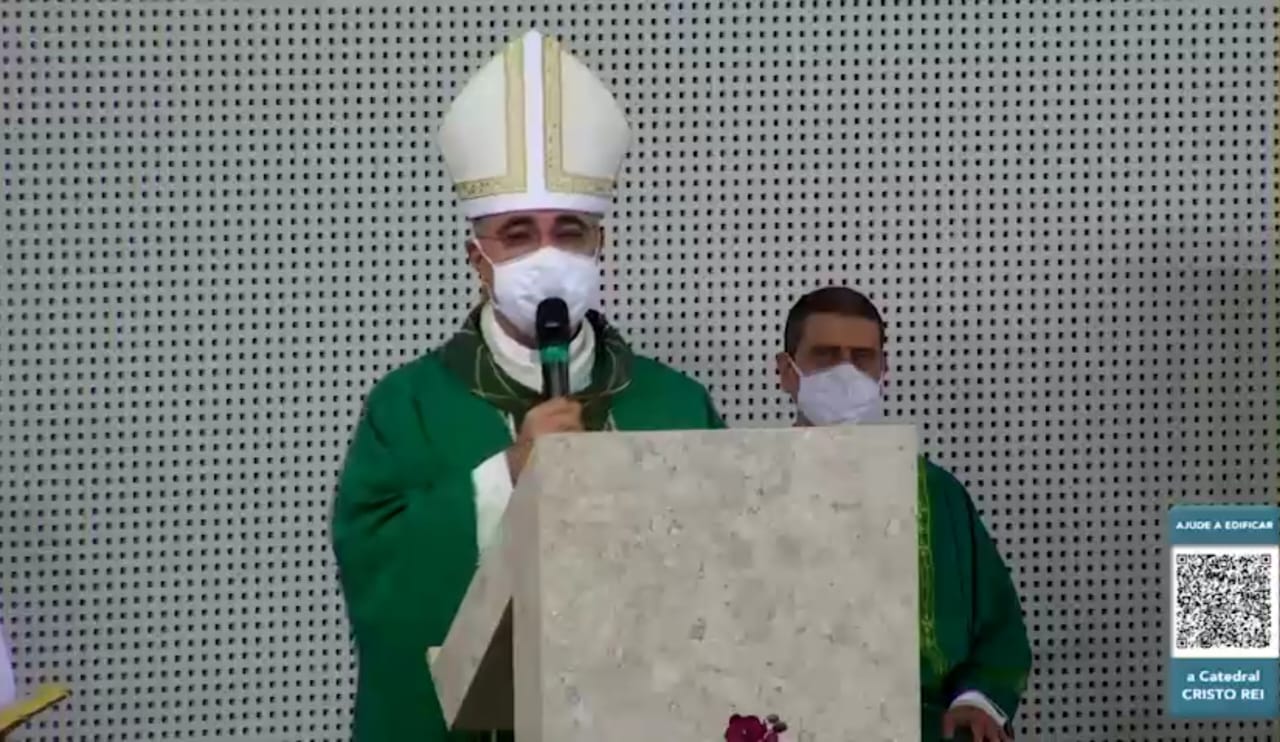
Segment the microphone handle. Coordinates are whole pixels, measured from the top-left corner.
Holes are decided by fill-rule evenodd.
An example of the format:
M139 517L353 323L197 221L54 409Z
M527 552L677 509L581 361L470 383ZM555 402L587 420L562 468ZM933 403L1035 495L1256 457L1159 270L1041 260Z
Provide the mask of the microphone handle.
M568 347L559 345L549 345L539 349L542 371L544 396L546 400L570 396L569 380Z
M570 395L568 364L563 362L554 362L542 364L543 386L544 395L547 400L562 397L566 397Z

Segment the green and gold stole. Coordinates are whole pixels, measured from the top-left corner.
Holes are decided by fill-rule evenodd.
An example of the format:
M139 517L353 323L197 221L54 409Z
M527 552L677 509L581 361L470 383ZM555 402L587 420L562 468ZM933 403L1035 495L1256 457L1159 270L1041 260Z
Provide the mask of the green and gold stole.
M501 369L484 339L480 321L482 305L471 312L458 332L439 349L439 356L444 366L477 396L513 417L515 430L519 430L526 413L543 400L539 391L528 389L513 379ZM633 353L621 336L598 312L588 312L587 319L595 333L594 359L589 387L572 397L583 405L583 425L589 431L603 431L609 423L612 399L630 384Z

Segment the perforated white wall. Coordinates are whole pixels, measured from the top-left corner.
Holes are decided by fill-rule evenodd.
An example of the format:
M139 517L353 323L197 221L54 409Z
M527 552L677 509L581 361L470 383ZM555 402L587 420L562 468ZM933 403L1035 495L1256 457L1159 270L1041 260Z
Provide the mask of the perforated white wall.
M1042 2L699 2L695 3L113 2L0 0L0 153L3 179L0 332L0 607L18 646L20 676L68 681L76 698L24 736L29 740L191 739L342 740L347 729L354 671L326 533L327 503L361 396L379 375L445 338L474 298L451 196L430 138L438 116L469 73L508 37L533 25L561 36L612 83L639 132L615 219L607 282L613 316L639 348L705 380L736 425L779 424L787 412L771 375L783 312L802 291L836 281L869 290L891 320L893 410L924 425L927 448L966 479L1019 578L1038 666L1019 729L1024 740L1266 740L1270 725L1164 722L1161 512L1174 499L1266 501L1276 493L1275 283L1271 273L1275 41L1272 8L1260 1Z

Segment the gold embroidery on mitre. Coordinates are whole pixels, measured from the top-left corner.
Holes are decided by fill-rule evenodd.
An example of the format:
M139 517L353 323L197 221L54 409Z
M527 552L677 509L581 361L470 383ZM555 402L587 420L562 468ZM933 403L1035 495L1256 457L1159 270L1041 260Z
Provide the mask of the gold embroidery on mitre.
M455 184L455 192L462 201L491 196L521 193L527 190L527 169L525 121L524 42L522 38L510 42L504 52L505 100L506 173L501 176L459 182Z
M561 74L563 62L560 43L549 37L543 39L543 105L545 180L548 191L598 196L609 196L615 187L615 179L580 175L567 172L564 166L563 150L564 146L563 123L562 88Z

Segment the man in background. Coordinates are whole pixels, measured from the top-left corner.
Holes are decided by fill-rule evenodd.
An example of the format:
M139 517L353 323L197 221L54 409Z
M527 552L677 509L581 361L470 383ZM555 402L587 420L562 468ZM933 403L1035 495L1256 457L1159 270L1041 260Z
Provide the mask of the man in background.
M1003 742L1012 738L1012 722L1031 667L1031 654L1019 601L1008 571L963 485L946 471L921 456L922 475L918 494L920 554L920 631L923 740L949 739L966 732L976 742ZM871 423L882 418L883 385L887 370L886 327L877 308L864 295L842 286L817 290L801 298L788 313L784 331L784 350L776 356L780 384L797 406L796 426L811 426Z
M16 684L9 647L2 618L0 618L0 709L8 706L16 700Z
M441 740L510 739L510 734L454 735L447 730L426 663L428 648L440 645L527 462L534 441L541 435L581 431L694 429L724 427L704 388L654 360L638 356L597 310L604 231L601 226L630 137L628 123L608 90L555 40L530 31L480 69L453 102L437 137L472 234L464 250L486 298L444 345L387 375L370 392L346 457L332 513L333 543L359 661L354 733L356 742L435 742ZM544 400L541 366L534 336L537 307L548 297L565 301L573 334L566 353L571 395Z

